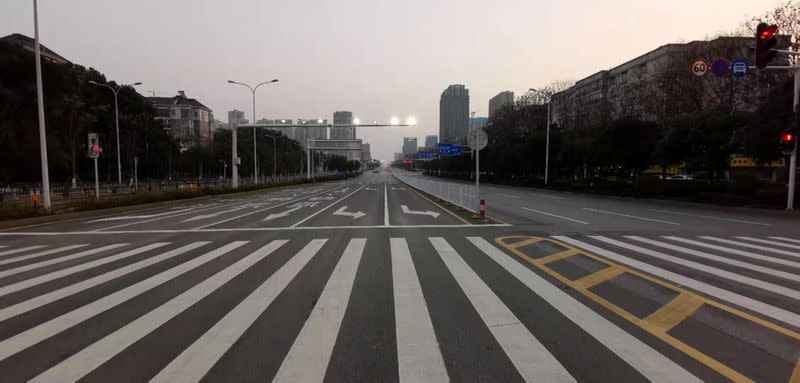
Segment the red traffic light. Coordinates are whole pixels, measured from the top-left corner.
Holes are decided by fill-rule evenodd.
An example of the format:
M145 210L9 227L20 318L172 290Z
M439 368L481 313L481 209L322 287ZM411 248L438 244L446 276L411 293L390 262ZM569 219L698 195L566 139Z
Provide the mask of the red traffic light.
M100 149L99 145L96 144L92 146L91 151L94 154L100 154L101 152L101 147Z
M770 39L771 38L776 34L778 30L778 26L776 25L769 25L763 30L759 36L759 39L764 40Z
M790 133L787 133L783 135L781 141L784 142L789 142L793 141L794 136Z

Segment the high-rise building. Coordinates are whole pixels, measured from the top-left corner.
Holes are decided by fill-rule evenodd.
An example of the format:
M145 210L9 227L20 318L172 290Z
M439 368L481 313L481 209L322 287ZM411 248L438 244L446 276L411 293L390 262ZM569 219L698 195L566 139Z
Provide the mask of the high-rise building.
M362 162L365 163L371 161L371 151L370 144L368 143L362 143L361 147L362 149Z
M440 109L439 140L443 143L466 143L467 141L469 110L469 92L464 85L451 85L441 94L440 101Z
M416 153L417 149L417 138L415 137L406 137L403 139L402 154L404 155Z
M513 105L514 101L514 93L510 91L504 91L499 93L493 97L489 101L489 118L493 117L495 113L504 107L508 105Z
M295 139L305 147L307 144L306 139L320 140L324 140L328 139L327 126L310 126L312 127L295 128L297 133L298 138ZM328 119L298 119L296 124L303 125L328 125Z
M330 140L356 140L356 132L355 127L332 127L330 133ZM353 124L353 113L349 111L335 111L333 117L333 125L342 124Z
M488 117L470 117L469 120L469 131L471 131L476 128L480 128L485 126L488 122Z
M430 148L436 148L438 145L438 136L436 135L427 135L425 138L425 147Z

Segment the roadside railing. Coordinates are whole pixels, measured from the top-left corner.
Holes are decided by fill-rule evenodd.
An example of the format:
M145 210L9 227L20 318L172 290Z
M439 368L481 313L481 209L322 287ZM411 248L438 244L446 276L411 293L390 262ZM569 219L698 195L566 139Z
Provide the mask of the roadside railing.
M414 174L404 174L400 172L393 172L394 177L406 184L410 186L423 191L436 197L454 204L473 212L478 212L479 208L479 202L476 195L476 191L474 186L421 178Z

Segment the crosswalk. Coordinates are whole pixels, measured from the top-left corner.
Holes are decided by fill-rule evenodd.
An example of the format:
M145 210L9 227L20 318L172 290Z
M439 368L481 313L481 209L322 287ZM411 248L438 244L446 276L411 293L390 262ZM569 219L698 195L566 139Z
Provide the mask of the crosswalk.
M305 382L356 381L441 382L462 380L549 382L604 381L688 382L714 380L793 382L800 378L800 240L788 237L591 235L515 236L496 238L477 236L397 236L388 233L366 238L319 238L296 235L263 239L93 243L91 238L73 244L7 243L0 252L0 375L3 381L61 382L122 380L159 382L246 381ZM354 352L350 348L360 336L370 338L373 346ZM389 319L376 324L365 322L385 311ZM725 344L737 344L737 357L719 348ZM364 368L348 369L340 363L346 358Z

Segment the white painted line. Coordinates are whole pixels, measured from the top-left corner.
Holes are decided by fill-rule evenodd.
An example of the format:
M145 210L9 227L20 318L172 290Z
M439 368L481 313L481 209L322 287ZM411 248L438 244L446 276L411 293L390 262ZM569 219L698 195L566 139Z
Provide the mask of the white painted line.
M354 220L355 220L366 215L366 214L360 211L350 212L346 211L347 207L348 206L344 205L331 214L333 215L346 216L350 217Z
M326 243L327 239L314 239L309 243L227 314L158 373L150 382L199 382L203 377L271 304L276 298L299 273L322 247Z
M33 245L35 246L30 246L21 248L13 249L0 252L0 256L15 254L27 251L34 250L46 247L46 245Z
M0 342L0 360L4 360L13 355L100 314L164 283L202 265L249 242L247 241L236 241L219 248L162 272L88 304L15 335Z
M409 209L407 205L401 205L401 209L404 214L421 215L427 215L436 218L440 215L440 213L431 211L416 211Z
M387 187L386 182L384 185L384 226L390 226L389 219L388 196Z
M58 381L65 382L76 382L107 361L131 345L206 297L265 258L288 241L284 240L276 240L271 242L213 275L140 317L69 357L29 381L33 383L46 383Z
M626 214L601 210L589 208L585 208L583 209L595 212L613 215L642 220L661 223L673 225L680 225L679 223L643 217L630 215Z
M76 245L65 246L59 248L47 250L18 257L8 258L0 260L0 265L3 265L11 263L18 262L44 256L49 255L60 252L67 251L87 246L87 244L78 244Z
M695 214L686 213L674 211L657 209L649 209L649 210L663 213L679 215L701 218L731 222L748 224L764 226L771 226L770 224L759 222L743 220L726 218Z
M214 217L232 212L241 210L247 207L245 206L241 206L231 209L225 210L218 212L208 214L198 215L181 221L182 223L205 219Z
M763 290L795 299L800 299L800 292L792 289L746 276L696 262L673 256L664 253L651 250L602 236L589 236L593 239L630 250L659 259L700 271L736 282L752 286Z
M709 236L700 236L700 238L714 241L736 246L748 248L755 249L768 252L800 258L800 253L786 250L776 249L768 247L746 243L735 241Z
M541 211L532 209L526 207L522 207L522 209L541 214L553 217L570 221L582 224L584 224L588 225L590 223L582 221L557 215L554 214Z
M791 242L796 243L800 243L800 240L792 239L791 238L779 237L774 236L768 238L779 240Z
M156 248L169 244L170 243L155 243L143 247L134 249L108 257L70 267L34 277L0 287L0 296L4 296L12 293L57 279L62 277L80 272L109 262L102 262L109 258L113 258L112 261L118 260ZM128 244L116 244L94 250L98 252L110 250Z
M792 261L782 259L755 253L743 250L736 249L707 243L684 238L672 236L664 236L663 238L696 246L706 248L722 251L728 253L756 259L764 259L774 263L782 264L796 267L796 263Z
M350 240L311 313L286 356L275 377L273 382L323 382L328 365L350 297L353 285L366 242L365 238L355 238Z
M347 198L354 194L366 186L367 185L363 185L352 192L339 199L317 211L308 216L292 225L291 227L296 227L317 215Z
M320 195L327 192L323 191L322 192L295 199L282 203L261 209L256 210L226 219L198 227L194 229L202 229L217 225L238 219L265 211L299 201Z
M378 225L369 225L315 226L289 227L256 227L234 228L202 229L182 229L126 230L102 232L85 231L67 232L18 232L12 233L0 232L0 237L7 236L52 236L75 235L109 235L132 234L160 234L183 233L238 232L284 231L305 230L369 229L399 229L422 228L434 228L473 229L495 227L511 227L514 225L502 223L504 224L473 224L469 225L461 224L435 224L413 225L392 225L388 226Z
M564 236L553 236L553 238L631 267L652 275L695 290L705 294L740 306L794 326L800 326L800 315L790 311L726 290L658 267L593 245Z
M519 196L510 195L499 193L497 195L509 198L517 199L521 199L520 198Z
M393 283L394 301L399 378L400 383L429 382L448 382L449 378L447 372L422 290L410 253L406 240L402 238L390 238L392 279Z
M164 253L126 266L59 289L47 293L2 309L0 309L0 322L71 295L75 294L114 279L142 269L162 261L187 252L210 243L211 242L194 242L173 250Z
M86 222L89 223L106 222L122 220L141 219L160 217L172 214L184 212L194 210L191 208L185 208L178 210L174 210L161 213L142 215L135 215L117 216L99 219Z
M725 257L710 254L679 246L635 236L626 236L626 238L687 254L742 268L755 271L766 274L793 281L800 282L800 274L782 271L767 267L762 266ZM775 258L763 257L757 258L766 261L771 261ZM794 267L800 267L800 263L794 263Z
M241 201L231 203L218 205L219 206L211 206L207 208L197 209L170 215L162 216L145 220L126 223L114 226L105 227L94 230L96 231L103 231L115 229L123 227L156 221L171 218L193 214L215 209L227 207L235 205L241 202Z
M128 245L127 243L121 243L119 244L114 244L98 248L92 249L69 255L21 266L14 268L0 271L0 278L1 278L44 267L63 262L106 251ZM9 286L5 286L0 289L1 291Z
M540 276L510 256L500 250L481 237L468 237L467 239L532 291L595 339L606 347L639 372L647 379L653 382L701 382L679 365L629 333L620 328Z
M554 356L549 352L519 320L503 302L480 278L458 254L443 237L434 237L429 240L438 254L494 337L501 346L522 377L527 382L572 382L576 381Z
M782 247L796 249L800 249L800 245L796 245L788 244L780 242L761 239L744 236L738 236L734 238L761 243Z

